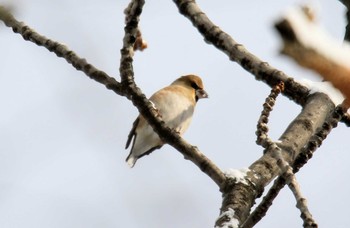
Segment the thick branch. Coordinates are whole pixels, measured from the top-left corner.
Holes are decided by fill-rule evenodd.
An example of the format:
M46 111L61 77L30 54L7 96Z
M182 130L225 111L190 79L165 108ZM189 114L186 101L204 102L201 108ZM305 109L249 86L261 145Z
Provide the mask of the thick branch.
M343 115L343 111L341 107L338 106L334 111L332 115L330 115L322 126L322 128L315 133L311 138L306 147L303 148L301 152L295 160L293 164L293 171L294 173L298 172L301 167L311 158L314 152L317 148L321 146L322 142L336 125L340 120ZM284 174L276 179L273 185L264 197L260 204L255 209L244 223L242 227L247 228L252 227L260 221L265 215L267 211L272 204L273 201L277 196L280 190L285 186L286 182L286 175Z
M211 21L201 9L199 8L194 0L174 0L174 1L179 9L180 13L187 17L204 37L207 42L212 44L217 48L225 53L231 60L236 62L249 72L255 76L257 80L261 80L268 84L271 88L282 81L285 85L285 89L284 94L291 99L295 101L299 104L303 105L308 94L308 89L296 82L281 71L271 67L268 63L264 62L252 54L241 45L234 40L231 36L223 31Z
M317 225L312 217L311 213L310 213L306 203L306 199L302 196L299 185L293 172L293 170L289 163L284 160L281 153L281 149L268 135L268 127L267 125L269 116L275 103L277 95L283 90L283 83L273 88L269 96L267 97L263 106L264 108L258 122L257 129L257 144L260 145L266 149L270 149L272 157L277 160L277 164L280 168L281 175L284 173L288 181L288 185L292 191L295 197L297 202L297 206L301 212L301 216L304 222L304 227L317 227Z
M308 143L316 131L321 128L325 120L330 114L334 108L333 102L325 94L316 93L309 97L302 111L288 127L280 138L281 142L277 144L281 149L282 155L285 161L292 164L302 150ZM276 159L273 158L271 149L267 149L264 155L249 167L251 171L246 174L250 184L249 185L239 184L234 184L223 193L223 201L221 209L221 213L233 209L235 213L235 216L241 224L247 219L251 208L254 204L256 198L260 196L263 191L265 186L269 184L279 173L279 168L276 163ZM216 222L216 226L220 226L224 220Z
M174 0L179 9L180 13L187 17L204 37L207 42L212 44L220 50L227 54L231 60L235 61L248 71L254 75L258 80L262 80L272 87L281 81L285 83L285 89L284 94L298 103L304 105L305 100L308 96L308 89L294 81L283 73L271 67L250 53L240 44L235 41L226 33L210 21L208 17L200 10L194 0ZM217 220L216 225L220 228L223 224L227 224L229 219L233 218L238 220L240 223L246 219L253 204L256 197L260 195L264 188L278 173L278 168L276 168L276 161L270 155L269 149L266 154L250 167L251 172L247 172L247 178L251 184L246 185L241 183L232 185L227 187L224 192L220 218ZM329 99L326 95L317 94L310 97L303 111L289 127L282 136L280 145L283 155L288 162L292 162L309 140L317 128L321 127L325 118L334 107L333 103ZM234 217L230 214L233 209ZM231 215L225 217L225 213Z

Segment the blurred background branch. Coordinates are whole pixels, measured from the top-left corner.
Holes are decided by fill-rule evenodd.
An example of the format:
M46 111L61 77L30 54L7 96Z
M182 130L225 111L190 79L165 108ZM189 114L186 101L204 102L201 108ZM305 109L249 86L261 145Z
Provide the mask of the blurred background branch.
M126 22L120 66L121 83L104 72L99 70L62 44L44 37L23 23L18 21L4 8L0 6L0 19L17 33L21 34L23 38L46 48L58 56L62 57L76 69L82 71L91 78L118 94L128 98L148 120L160 137L182 153L186 159L190 160L194 163L214 181L223 193L222 204L219 218L216 223L219 228L227 224L237 224L232 220L236 219L246 227L251 227L265 215L274 198L286 183L285 174L281 174L277 163L277 159L273 156L274 150L267 145L263 156L251 164L245 178L247 182L237 183L226 177L217 164L210 160L196 147L189 144L167 127L155 115L152 105L136 84L134 80L133 57L135 50L143 50L147 45L141 34L139 27L139 17L142 12L144 1L140 0L131 1L125 12L125 23ZM254 55L211 21L197 5L195 1L187 0L174 0L180 12L189 19L202 35L206 42L213 44L216 48L224 52L231 60L236 62L247 71L254 75L257 80L262 80L272 88L282 81L285 86L284 95L304 107L299 114L286 129L276 144L280 148L281 156L287 163L292 164L295 173L311 158L313 153L320 145L330 131L344 115L344 110L340 111L326 95L321 93L310 94L310 88L303 84L296 81L283 72L271 66ZM261 197L265 187L277 177L278 186L270 189L263 201L264 209L259 206L255 212L250 212L257 198ZM230 148L224 148L225 154L218 153L220 157L228 156L234 149ZM295 39L296 35L290 32L288 39ZM220 146L216 140L211 140L216 147ZM241 155L234 155L234 159L240 159ZM157 56L157 63L161 57ZM143 187L148 186L146 181ZM226 83L221 81L221 86ZM255 92L251 89L251 95ZM237 84L241 83L236 79ZM152 82L152 77L148 81ZM226 133L226 129L222 131Z

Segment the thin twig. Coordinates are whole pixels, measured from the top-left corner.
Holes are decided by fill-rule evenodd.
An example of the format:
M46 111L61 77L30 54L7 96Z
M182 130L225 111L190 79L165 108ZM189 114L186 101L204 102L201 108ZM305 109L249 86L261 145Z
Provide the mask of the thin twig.
M162 140L172 146L185 156L186 159L190 160L200 168L205 173L218 185L220 189L223 189L226 181L226 177L222 171L196 147L189 144L173 130L167 127L165 124L154 111L153 105L145 96L136 85L133 78L134 74L133 69L133 58L134 44L139 30L138 25L139 17L142 11L142 7L144 3L144 0L134 0L129 5L125 11L126 17L125 35L123 41L123 46L121 50L121 55L120 72L122 80L123 89L127 90L128 97L138 109L141 114L145 118Z
M288 181L288 185L294 195L295 198L297 202L296 207L300 210L301 214L301 218L302 218L304 222L303 225L305 227L312 228L310 227L315 228L319 226L317 224L312 217L312 215L309 210L307 205L307 201L302 195L299 184L298 183L291 167L291 166L288 165L288 167L285 173L286 176Z
M323 141L331 131L334 127L335 128L343 115L344 111L342 107L338 105L335 109L332 115L326 120L321 129L318 130L312 137L308 143L306 147L303 148L301 152L295 160L292 167L294 173L298 172L303 165L310 159L317 148L321 145ZM260 203L255 209L249 216L242 226L242 228L248 228L252 227L256 224L265 216L273 201L277 196L280 190L285 186L286 182L286 177L283 175L277 178L274 182L273 186L269 190Z
M295 176L289 163L285 161L282 155L282 151L280 147L268 137L268 128L267 124L269 115L272 110L278 95L284 89L284 85L285 84L281 83L272 89L270 95L267 97L263 106L264 108L258 122L257 129L257 144L262 146L266 149L269 149L271 154L276 160L277 165L279 166L282 174L284 173L288 183L288 185L292 191L297 201L297 206L301 212L303 221L305 226L310 227L317 227L317 225L314 221L311 214L308 209L306 204L306 200L302 197L300 189Z
M281 153L281 148L278 147L277 144L273 143L271 145L273 153L272 152L273 157L275 157L277 161L277 165L280 167L281 173L283 175L297 202L296 206L300 210L301 214L301 218L303 219L304 223L304 227L317 227L316 223L312 217L312 215L308 209L306 200L302 195L299 185L293 172L293 170L289 163L285 161Z
M38 33L33 29L26 25L22 22L17 21L9 11L5 9L5 7L0 6L0 19L4 22L6 26L11 27L14 32L20 34L24 40L32 42L39 46L45 47L48 51L55 53L59 57L63 58L77 70L82 71L88 76L92 79L104 85L109 89L120 95L123 95L121 88L121 84L112 77L106 73L98 69L84 59L79 57L76 53L69 49L64 45L56 41L54 41Z
M137 25L138 19L132 18L138 18L142 11L142 6L145 1L132 1L130 9L128 13L129 19L127 20L125 42L122 51L122 58L120 67L121 77L125 79L120 83L106 73L98 69L84 59L80 57L67 47L36 32L31 28L22 22L17 21L9 11L0 5L0 18L7 26L12 28L14 32L20 34L25 40L33 42L39 46L43 46L51 52L55 53L58 57L62 57L76 69L83 72L92 79L106 86L110 90L114 91L116 94L127 97L134 104L155 130L159 134L163 141L174 147L188 159L194 163L216 183L220 189L224 188L226 178L222 171L209 159L195 147L188 143L159 120L153 111L153 106L133 81L132 58L133 52L134 38L137 37Z
M280 83L272 88L271 92L267 98L266 99L263 105L263 110L258 121L256 134L257 138L256 142L259 146L260 145L266 149L270 144L271 146L271 138L270 140L267 134L268 132L268 125L267 127L268 119L269 115L272 110L275 103L277 97L284 89L284 84L285 83L281 82Z
M250 165L245 178L248 184L238 184L228 185L228 186L223 193L222 205L220 209L220 214L224 213L229 210L229 208L233 209L235 217L241 225L246 221L255 202L256 198L260 197L264 189L274 178L280 174L280 170L276 163L276 159L272 157L271 150L267 149L261 158L260 158ZM279 139L278 145L282 150L282 156L287 162L292 163L301 151L307 144L312 136L317 132L327 118L334 109L334 105L327 95L320 93L315 93L308 97L307 101L299 115L293 120ZM216 224L218 227L222 226L222 220L218 220Z

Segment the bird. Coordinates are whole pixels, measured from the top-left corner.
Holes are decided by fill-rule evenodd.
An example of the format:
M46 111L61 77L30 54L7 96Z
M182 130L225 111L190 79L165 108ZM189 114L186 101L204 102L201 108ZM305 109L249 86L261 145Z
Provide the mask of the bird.
M180 77L167 86L154 93L149 99L154 106L158 114L168 127L174 130L182 136L189 126L198 100L204 98L209 98L208 93L204 90L204 86L201 77L191 74ZM134 167L137 160L142 157L149 154L155 150L161 148L164 144L164 143L142 115L140 114L134 122L126 143L125 150L132 144L130 152L126 159L126 161L130 168Z

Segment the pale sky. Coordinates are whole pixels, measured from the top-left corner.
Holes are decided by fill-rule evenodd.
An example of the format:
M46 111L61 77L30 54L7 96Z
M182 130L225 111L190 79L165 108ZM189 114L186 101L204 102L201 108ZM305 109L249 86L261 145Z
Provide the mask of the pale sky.
M101 227L146 228L162 227L173 228L194 228L213 227L221 205L221 195L216 185L194 165L170 146L166 146L139 160L134 168L130 169L124 161L130 151L124 149L127 136L138 113L128 100L109 91L45 49L28 42L0 23L0 149L0 227L8 228L74 228L78 227L91 228ZM191 126L183 137L198 148L222 169L239 169L247 167L262 155L262 148L255 144L256 124L270 88L229 60L227 56L204 42L202 37L185 17L180 15L173 1L154 1L146 1L141 19L141 28L150 48L135 54L134 67L136 81L145 94L149 96L181 75L193 73L201 76L211 98L199 101ZM47 37L63 43L97 67L119 80L120 49L122 45L124 19L123 11L129 1L57 0L0 0L1 4L11 5L16 17ZM280 40L273 28L273 23L288 7L311 1L231 1L202 1L196 1L213 21L236 40L260 58L297 79L321 80L309 71L301 69L289 59L279 54ZM348 215L350 185L346 178L349 171L349 149L343 144L350 136L349 130L341 122L309 162L297 175L303 194L308 200L309 208L320 227L342 228L350 226ZM284 188L265 217L256 227L302 227L302 221L293 196L289 189ZM319 21L331 35L341 43L345 26L345 10L339 1L322 0L316 3L319 13ZM270 136L276 140L300 111L301 107L281 95L270 118Z

